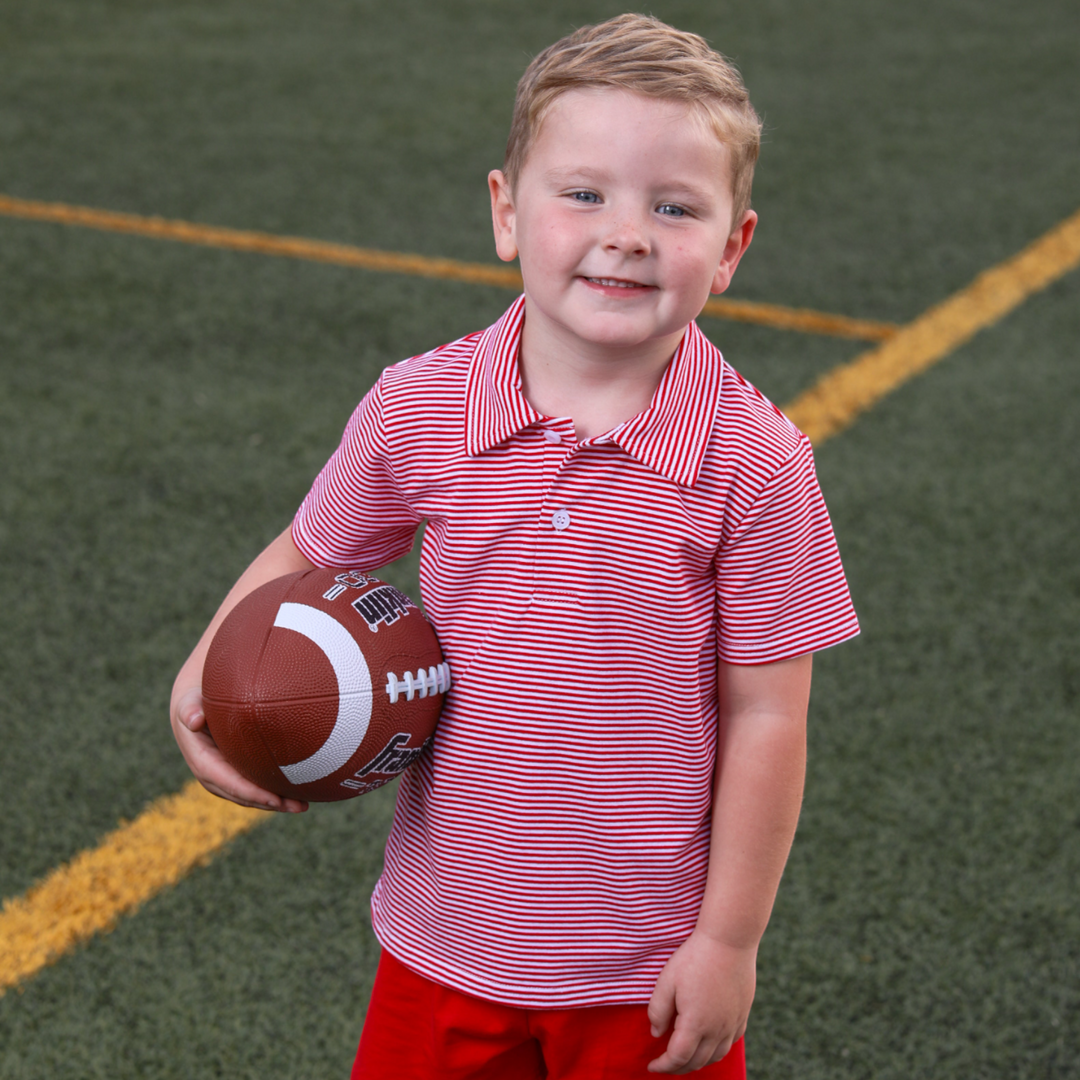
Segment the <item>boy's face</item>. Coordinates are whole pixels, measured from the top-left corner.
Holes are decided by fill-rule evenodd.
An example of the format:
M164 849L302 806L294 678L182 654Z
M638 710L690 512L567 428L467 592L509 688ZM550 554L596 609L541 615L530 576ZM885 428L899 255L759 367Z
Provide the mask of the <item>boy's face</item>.
M566 346L574 339L594 353L597 346L621 351L677 337L699 313L710 293L723 292L751 238L757 216L750 211L741 222L732 222L732 197L726 147L685 105L620 90L571 90L554 101L529 152L512 193L500 170L489 175L498 254L507 261L519 255L527 299L527 320L543 322Z

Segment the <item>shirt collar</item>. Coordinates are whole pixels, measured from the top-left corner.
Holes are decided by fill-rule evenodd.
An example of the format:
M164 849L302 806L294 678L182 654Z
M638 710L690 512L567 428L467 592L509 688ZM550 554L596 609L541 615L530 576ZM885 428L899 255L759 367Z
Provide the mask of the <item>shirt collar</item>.
M497 322L483 332L479 339L470 364L466 389L466 454L476 456L503 442L513 434L543 418L529 404L523 395L517 360L524 317L525 298L522 294Z
M690 324L647 409L607 434L588 440L585 445L613 442L644 465L682 486L693 486L698 477L718 411L724 366L719 352L694 324ZM526 301L521 295L495 324L480 336L470 364L466 393L466 454L476 457L523 429L544 419L524 398L517 362Z

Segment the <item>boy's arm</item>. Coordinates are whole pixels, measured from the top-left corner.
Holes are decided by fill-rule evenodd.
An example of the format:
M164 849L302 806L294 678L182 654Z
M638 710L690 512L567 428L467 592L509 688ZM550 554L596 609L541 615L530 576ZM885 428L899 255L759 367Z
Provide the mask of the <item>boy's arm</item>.
M242 805L262 809L298 812L307 809L306 802L284 798L262 789L242 776L225 761L205 726L201 687L204 661L213 637L224 618L238 602L259 586L283 575L312 568L313 564L301 553L292 540L291 526L278 536L250 565L230 591L175 680L170 705L170 719L174 736L191 771L208 791Z
M674 1016L675 1025L665 1053L648 1065L651 1072L687 1073L720 1059L744 1032L755 990L757 946L766 927L797 824L804 784L806 729L812 655L755 667L719 663L720 721L708 878L696 929L665 966L657 982L648 1010L655 1037L667 1030Z

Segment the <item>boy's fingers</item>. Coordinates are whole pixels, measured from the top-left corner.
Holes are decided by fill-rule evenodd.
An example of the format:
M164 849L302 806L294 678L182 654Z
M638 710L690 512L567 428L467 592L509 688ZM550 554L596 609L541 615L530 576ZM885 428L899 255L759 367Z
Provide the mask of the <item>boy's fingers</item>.
M724 1057L739 1036L712 1031L705 1027L688 1021L680 1014L677 1018L665 1052L648 1064L648 1071L681 1075L693 1072Z
M677 1028L669 1041L668 1047L663 1055L648 1064L648 1071L681 1075L694 1072L708 1064L721 1060L733 1044L731 1040L724 1044L710 1038L703 1038L698 1035L690 1035L680 1036Z
M216 795L238 804L261 810L288 812L303 812L308 808L308 804L299 800L283 798L262 788L246 779L227 763L215 746L213 755L207 754L204 760L200 781L207 790Z
M242 806L265 811L272 811L278 808L268 800L260 802L243 798L236 792L231 792L206 779L202 779L200 782L204 789L216 797L224 799Z
M669 1040L667 1048L660 1057L649 1063L648 1070L652 1072L672 1073L676 1074L688 1072L692 1068L698 1067L694 1062L700 1041L698 1037L687 1034L676 1027ZM706 1063L704 1057L700 1064Z
M252 785L250 791L239 791L221 787L212 781L205 779L199 781L205 789L216 796L246 807L259 810L292 813L305 812L308 808L308 803L298 800L282 798Z
M651 1033L654 1038L658 1038L667 1031L671 1023L675 1010L675 996L673 980L668 975L665 967L658 979L648 1006L647 1013L651 1028Z
M309 805L305 801L281 797L261 788L244 777L228 763L207 731L203 730L194 732L183 729L177 734L182 751L190 767L205 789L215 795L241 805L257 809L296 813L306 811Z

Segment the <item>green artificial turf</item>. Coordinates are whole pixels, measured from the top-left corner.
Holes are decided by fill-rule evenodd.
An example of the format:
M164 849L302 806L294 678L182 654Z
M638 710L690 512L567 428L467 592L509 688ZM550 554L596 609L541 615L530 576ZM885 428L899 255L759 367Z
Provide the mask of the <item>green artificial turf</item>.
M1080 420L1078 281L1075 272L887 400L817 455L865 634L817 660L807 806L763 954L749 1049L752 1075L765 1078L1070 1078L1080 1057L1077 803L1080 478L1075 448ZM0 896L13 896L188 777L164 719L171 678L232 579L288 521L360 396L386 364L491 322L512 294L0 218L0 756L7 819L0 848ZM0 24L0 193L493 262L484 175L500 162L515 82L530 55L575 25L621 11L611 3L404 0L393 5L309 0L6 4ZM1080 149L1074 136L1080 10L1065 0L960 2L686 3L654 4L654 13L705 35L740 63L768 129L754 196L762 224L731 295L870 318L910 319L1080 206ZM345 1076L378 954L366 913L393 797L384 793L267 823L106 934L0 999L0 1078ZM701 323L738 369L780 403L865 345L709 320ZM386 574L415 593L414 558Z
M1080 1057L1080 813L1077 803L1080 589L1075 537L1080 520L1080 368L1076 363L1080 317L1075 274L880 406L875 414L818 453L819 468L860 612L863 637L817 659L807 798L791 860L762 956L762 988L752 1028L771 1077L1073 1077Z

